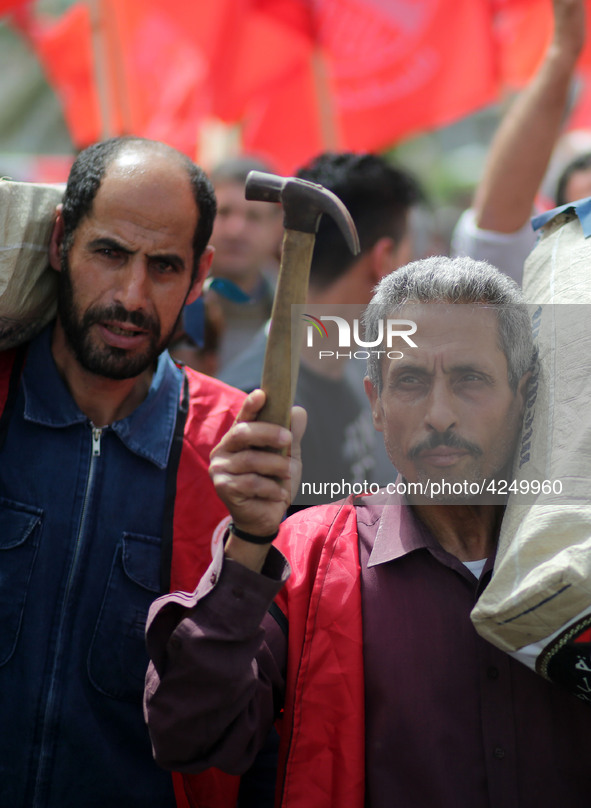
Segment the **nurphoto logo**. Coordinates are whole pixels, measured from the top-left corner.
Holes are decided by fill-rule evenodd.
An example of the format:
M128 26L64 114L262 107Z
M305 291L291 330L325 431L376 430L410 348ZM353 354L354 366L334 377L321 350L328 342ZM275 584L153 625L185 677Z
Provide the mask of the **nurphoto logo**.
M316 317L307 313L302 313L301 317L307 324L306 347L311 348L315 347L315 341L329 338L329 330L324 323L332 323L330 331L334 333L335 324L337 329L336 334L338 341L338 350L319 350L318 355L320 359L335 358L348 358L367 359L372 355L376 355L381 358L385 356L391 359L396 358L402 358L405 354L400 350L394 350L394 345L400 346L400 339L410 347L417 348L416 344L411 337L418 330L415 321L404 319L394 319L380 320L378 324L378 333L374 340L367 341L362 338L359 318L353 318L352 325L344 317L333 315L323 315Z

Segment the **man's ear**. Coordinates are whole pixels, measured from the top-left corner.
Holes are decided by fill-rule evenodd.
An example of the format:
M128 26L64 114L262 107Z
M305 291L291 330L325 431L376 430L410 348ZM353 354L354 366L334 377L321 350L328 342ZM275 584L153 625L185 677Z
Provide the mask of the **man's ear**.
M398 243L394 245L393 252L393 263L392 270L398 269L413 260L413 242L411 234L409 229Z
M61 263L62 247L64 235L64 224L62 212L63 205L59 204L56 209L56 216L50 240L48 253L50 266L57 271L61 271Z
M387 236L383 236L377 240L369 252L367 265L370 269L372 276L371 280L372 284L372 288L384 277L389 274L396 268L395 260L395 244L393 239Z
M205 249L199 260L199 264L196 276L189 291L186 301L186 305L194 302L200 296L204 282L210 270L215 250L214 246L208 245Z
M382 406L378 391L367 375L364 379L364 384L365 392L369 400L371 407L373 424L376 430L381 432L383 431L384 415Z
M373 283L376 284L383 278L407 263L412 259L412 242L409 234L406 234L401 241L397 243L393 238L386 236L379 238L369 252L370 259L369 263L373 276Z

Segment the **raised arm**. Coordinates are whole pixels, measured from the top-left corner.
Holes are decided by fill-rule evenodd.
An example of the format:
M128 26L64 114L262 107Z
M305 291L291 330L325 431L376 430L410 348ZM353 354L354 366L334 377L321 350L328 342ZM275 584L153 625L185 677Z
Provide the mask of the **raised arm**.
M194 593L173 593L158 599L150 610L147 626L147 645L151 660L146 680L145 709L156 760L161 766L185 772L199 772L213 765L231 773L243 773L252 763L283 703L286 637L278 623L266 612L287 578L289 568L286 561L268 540L261 544L230 535L223 554L219 551ZM299 482L299 438L305 423L305 411L294 407L293 419L295 439L291 458L292 434L286 429L253 420L264 401L264 393L258 389L247 397L234 425L211 454L211 475L218 492L228 508L238 531L243 531L254 539L275 535L290 500L290 482ZM264 447L288 450L286 455L267 451Z
M476 192L473 206L477 225L480 229L506 233L516 232L525 225L531 216L535 198L545 173L564 118L570 86L577 60L583 48L585 36L585 0L554 0L554 30L553 37L540 68L530 83L516 98L501 122L490 147L483 175Z
M254 420L265 401L263 390L254 390L246 399L233 427L211 453L210 473L218 495L227 506L238 534L251 535L252 541L241 539L231 530L226 546L226 556L257 572L261 570L274 537L296 490L301 476L300 442L306 425L306 412L300 407L294 407L292 413L292 432L278 426ZM261 541L265 537L270 537L268 542ZM277 451L265 451L266 447Z

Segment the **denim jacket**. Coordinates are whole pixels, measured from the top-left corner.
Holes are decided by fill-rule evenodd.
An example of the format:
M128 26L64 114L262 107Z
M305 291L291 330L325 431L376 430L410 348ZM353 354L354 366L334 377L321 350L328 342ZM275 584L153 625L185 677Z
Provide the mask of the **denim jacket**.
M0 712L3 730L0 736L0 805L15 808L78 807L164 808L175 805L170 775L153 764L149 737L143 721L141 703L147 659L143 628L150 603L160 594L160 552L167 465L175 428L183 375L165 352L160 358L147 398L130 416L97 430L76 405L56 369L50 350L50 326L30 344L0 460Z

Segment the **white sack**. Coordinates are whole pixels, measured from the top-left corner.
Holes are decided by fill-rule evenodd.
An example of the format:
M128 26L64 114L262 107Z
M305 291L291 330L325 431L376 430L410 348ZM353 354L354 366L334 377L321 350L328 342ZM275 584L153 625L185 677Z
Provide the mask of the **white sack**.
M581 632L591 621L580 617L591 610L591 305L591 288L591 238L585 238L577 215L572 209L557 216L542 229L541 239L524 265L524 292L532 307L534 334L539 350L539 368L532 378L513 476L521 491L530 488L530 494L511 494L503 521L494 573L490 583L471 614L478 633L502 649L510 652L529 647L521 658L548 678L549 644L556 651L565 628L576 621ZM532 481L547 482L546 493L531 494Z
M55 217L56 206L60 203L63 192L63 186L14 182L0 179L0 350L5 349L26 341L39 331L55 316L57 276L48 264L48 247Z

